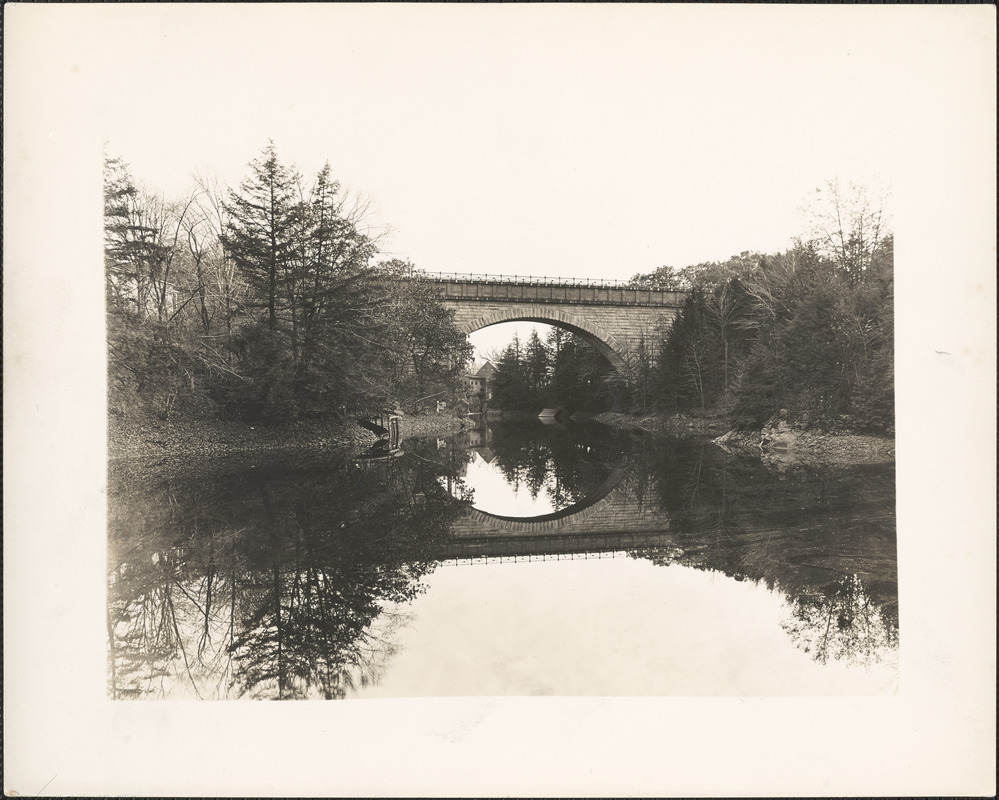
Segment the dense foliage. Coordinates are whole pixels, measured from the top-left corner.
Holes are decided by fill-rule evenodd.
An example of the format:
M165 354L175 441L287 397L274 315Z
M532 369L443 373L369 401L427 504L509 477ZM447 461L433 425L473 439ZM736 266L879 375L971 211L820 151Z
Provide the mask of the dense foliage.
M105 172L105 257L107 301L109 412L118 417L214 416L259 422L334 414L373 407L410 406L423 394L456 395L471 348L429 286L415 279L412 265L397 260L376 264L377 240L365 226L363 207L350 201L326 164L310 183L280 159L271 143L250 163L248 176L237 189L224 190L203 180L184 202L171 203L137 188L121 160L108 159Z
M543 342L534 330L525 347L516 336L495 362L496 372L491 381L493 406L503 409L536 412L545 407L559 407L571 411L578 408L602 411L620 406L626 389L625 382L604 357L583 339L563 329L553 327Z
M223 189L202 179L190 197L176 203L137 188L121 160L108 159L105 172L105 250L107 301L109 412L119 418L180 416L275 421L390 406L413 410L429 398L454 401L472 349L428 284L415 280L413 265L398 260L376 263L377 239L366 226L363 207L350 201L326 164L310 182L280 159L271 143L250 163L247 178L235 189ZM535 332L525 344L516 339L496 358L491 406L535 413L542 408L706 413L717 408L733 414L740 426L757 427L784 410L796 422L879 432L893 431L893 242L880 197L832 182L812 205L810 230L788 251L776 254L746 252L725 261L659 269L632 278L633 285L687 292L683 309L672 325L638 342L625 375L619 375L592 346L568 331L554 328L543 341Z
M596 412L626 403L633 411L706 413L718 409L732 414L739 425L756 428L784 410L797 423L891 433L894 426L893 243L880 198L872 201L865 190L832 182L812 205L810 231L786 252L769 255L746 251L723 262L704 263L677 269L666 266L631 279L633 285L688 293L681 311L671 326L638 343L630 362L626 388L597 353L567 332L555 331L543 345L535 335L525 348L516 340L504 352L497 365L493 404L506 408L535 408L572 403Z
M872 207L862 191L854 189L851 196L832 183L828 202L813 209L813 237L776 256L744 253L725 262L678 270L663 269L646 276L636 276L637 283L675 287L685 281L689 293L683 310L659 348L658 362L652 371L655 405L664 410L677 411L720 406L731 410L744 426L758 426L784 409L798 422L883 432L893 429L893 237L885 226L881 209Z
M810 231L788 251L773 255L745 252L722 263L701 264L679 270L667 267L633 278L635 284L690 292L681 313L662 340L648 373L650 405L671 412L721 408L732 412L739 424L756 428L785 409L796 422L890 433L894 425L893 318L893 236L888 229L883 197L873 199L865 189L831 182L810 206Z

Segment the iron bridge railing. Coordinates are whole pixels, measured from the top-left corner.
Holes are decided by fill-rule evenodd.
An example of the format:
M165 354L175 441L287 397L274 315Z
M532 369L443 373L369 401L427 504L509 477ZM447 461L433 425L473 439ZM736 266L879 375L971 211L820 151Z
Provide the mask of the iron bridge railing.
M550 286L585 287L636 288L644 288L632 284L630 280L565 278L553 276L539 276L504 274L479 274L467 273L427 272L418 270L414 272L414 277L440 281L445 281L469 283L508 284L526 284Z

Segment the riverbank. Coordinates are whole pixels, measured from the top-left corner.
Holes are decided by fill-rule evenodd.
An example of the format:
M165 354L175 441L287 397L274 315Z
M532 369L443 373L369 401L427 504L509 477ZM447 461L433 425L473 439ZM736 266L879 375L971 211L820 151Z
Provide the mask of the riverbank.
M725 416L705 416L697 417L679 414L669 416L656 414L635 415L612 412L605 412L597 415L573 415L573 420L585 421L590 420L615 427L637 430L672 436L717 436L731 429L731 424Z
M753 456L779 467L798 465L808 466L892 463L895 458L895 441L893 437L842 431L831 432L810 428L795 427L782 419L772 420L759 431L738 431L732 429L730 420L722 414L699 416L676 415L666 416L651 414L642 416L604 412L590 419L604 424L672 436L691 436L709 438L717 445L730 452Z
M132 422L108 421L108 457L110 461L128 458L173 457L211 457L226 455L291 451L341 450L367 447L377 438L373 434L350 421L295 423L267 426L211 420L183 420Z
M730 431L712 441L729 452L753 455L779 468L794 466L843 465L893 463L895 459L895 439L891 437L845 432L824 432L819 430L794 428L785 421L773 421L759 431Z
M350 420L294 422L269 426L211 420L181 420L137 422L122 422L111 418L108 425L108 459L112 462L128 459L214 458L221 456L250 455L256 456L360 451L374 443L378 437ZM400 438L440 436L449 436L471 425L466 419L441 415L403 416L400 421Z
M403 442L408 438L444 438L474 427L474 422L467 417L458 417L441 414L428 414L416 416L403 416L400 420L400 438Z

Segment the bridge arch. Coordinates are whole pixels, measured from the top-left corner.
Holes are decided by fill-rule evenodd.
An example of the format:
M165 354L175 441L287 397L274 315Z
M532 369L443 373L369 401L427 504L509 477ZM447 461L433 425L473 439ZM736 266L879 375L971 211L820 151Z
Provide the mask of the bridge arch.
M627 373L626 347L607 331L594 323L555 306L547 305L513 305L460 321L459 326L466 335L481 329L506 322L526 321L547 324L570 331L589 343L622 375Z

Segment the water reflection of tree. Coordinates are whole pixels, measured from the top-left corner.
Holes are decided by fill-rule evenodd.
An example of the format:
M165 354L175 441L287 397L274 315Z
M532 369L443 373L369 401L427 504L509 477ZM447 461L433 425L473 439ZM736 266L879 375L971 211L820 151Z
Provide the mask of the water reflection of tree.
M847 575L838 580L821 594L797 597L793 600L791 617L783 623L783 627L802 650L813 654L813 659L825 664L830 658L850 662L871 663L879 661L898 644L897 617L894 606L880 606L869 597L858 575Z
M778 474L764 468L758 461L730 456L708 443L651 441L641 475L629 478L628 489L657 497L661 508L668 513L674 546L634 553L662 565L675 563L717 571L736 579L757 581L787 597L791 612L783 626L797 645L823 663L830 658L867 664L898 644L896 544L894 514L894 473L890 467L861 467L816 471L800 469Z
M467 438L463 436L454 436L447 439L407 439L405 443L407 462L418 462L424 475L435 474L451 496L462 502L471 503L475 493L464 481L468 466L474 459L474 453L467 445Z
M509 483L516 488L524 485L533 500L544 490L556 508L563 508L582 500L623 462L629 449L627 436L607 428L556 428L535 424L490 422L495 433L491 445L495 464Z
M432 569L459 509L437 482L435 471L398 459L366 467L346 463L318 470L274 470L161 481L140 490L112 486L108 620L111 694L117 698L169 693L179 681L200 697L343 697L353 685L374 679L391 652L392 630L401 617L388 609L413 599L421 590L420 578Z

